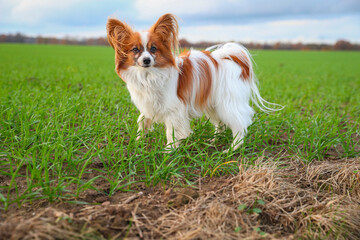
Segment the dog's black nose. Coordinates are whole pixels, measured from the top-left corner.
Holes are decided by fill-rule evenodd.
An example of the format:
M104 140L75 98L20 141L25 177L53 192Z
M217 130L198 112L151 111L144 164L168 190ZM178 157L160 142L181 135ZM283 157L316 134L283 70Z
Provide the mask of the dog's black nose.
M149 65L151 61L151 59L149 58L145 58L144 57L143 62L145 65Z

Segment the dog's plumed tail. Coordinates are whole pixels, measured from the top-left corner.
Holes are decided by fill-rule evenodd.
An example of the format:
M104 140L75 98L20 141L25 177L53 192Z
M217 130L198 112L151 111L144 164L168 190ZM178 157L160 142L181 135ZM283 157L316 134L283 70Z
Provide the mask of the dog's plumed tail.
M240 66L241 70L241 74L240 78L250 86L251 92L251 100L261 111L269 113L270 112L282 110L283 106L273 103L267 101L261 97L259 90L257 86L258 80L254 72L253 64L253 60L250 53L246 48L239 44L235 43L227 43L225 44L221 44L210 47L205 50L208 51L212 51L213 54L220 58L225 59L231 60Z

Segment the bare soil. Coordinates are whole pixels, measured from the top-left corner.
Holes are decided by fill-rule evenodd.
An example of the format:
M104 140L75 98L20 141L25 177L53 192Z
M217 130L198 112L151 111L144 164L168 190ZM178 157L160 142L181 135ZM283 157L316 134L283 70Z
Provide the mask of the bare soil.
M58 202L51 204L47 201L36 201L31 204L25 204L19 209L15 206L4 212L0 212L0 239L147 239L305 239L360 239L360 158L315 162L305 166L301 160L293 159L285 163L260 161L253 166L240 166L240 173L234 177L198 179L196 186L183 188L170 188L138 186L138 192L118 192L111 197L92 190L85 191L77 200L92 203L86 205Z

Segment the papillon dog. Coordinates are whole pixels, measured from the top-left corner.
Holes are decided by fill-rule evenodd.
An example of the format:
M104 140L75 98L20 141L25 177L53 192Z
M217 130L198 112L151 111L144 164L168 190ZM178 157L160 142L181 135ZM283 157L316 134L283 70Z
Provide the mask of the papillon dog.
M178 50L178 24L175 16L171 14L164 14L149 30L136 32L131 29L127 24L116 19L109 19L107 23L107 36L109 43L115 50L115 70L118 75L126 84L133 102L140 111L140 115L138 119L138 140L142 131L147 131L151 126L152 122L165 123L168 149L179 146L179 140L187 138L191 134L190 122L192 118L200 117L204 114L215 126L215 133L219 132L224 124L232 130L233 138L232 148L237 149L242 143L248 127L252 122L254 111L250 104L250 100L263 111L269 111L276 110L266 105L271 104L262 98L257 87L257 81L253 68L252 59L248 51L241 45L234 43L228 43L212 47L203 51L194 50L186 51L177 56Z

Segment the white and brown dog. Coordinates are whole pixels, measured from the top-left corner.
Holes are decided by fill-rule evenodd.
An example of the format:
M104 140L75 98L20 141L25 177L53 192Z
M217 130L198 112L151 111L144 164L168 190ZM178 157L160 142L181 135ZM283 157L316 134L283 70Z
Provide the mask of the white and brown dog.
M168 147L177 147L180 140L188 137L191 132L190 123L191 119L205 114L215 126L217 132L222 124L228 126L232 131L234 139L232 145L234 149L238 148L249 126L252 122L254 111L250 104L251 99L262 111L271 111L276 109L266 106L267 102L260 95L256 84L257 80L253 70L251 55L243 46L235 43L228 43L210 48L205 51L190 50L175 57L175 52L178 48L178 22L173 14L165 14L147 31L134 32L127 24L115 19L109 19L107 25L107 32L108 40L115 51L115 71L125 81L132 100L141 113L138 119L139 127L139 132L149 128L153 121L165 124Z

